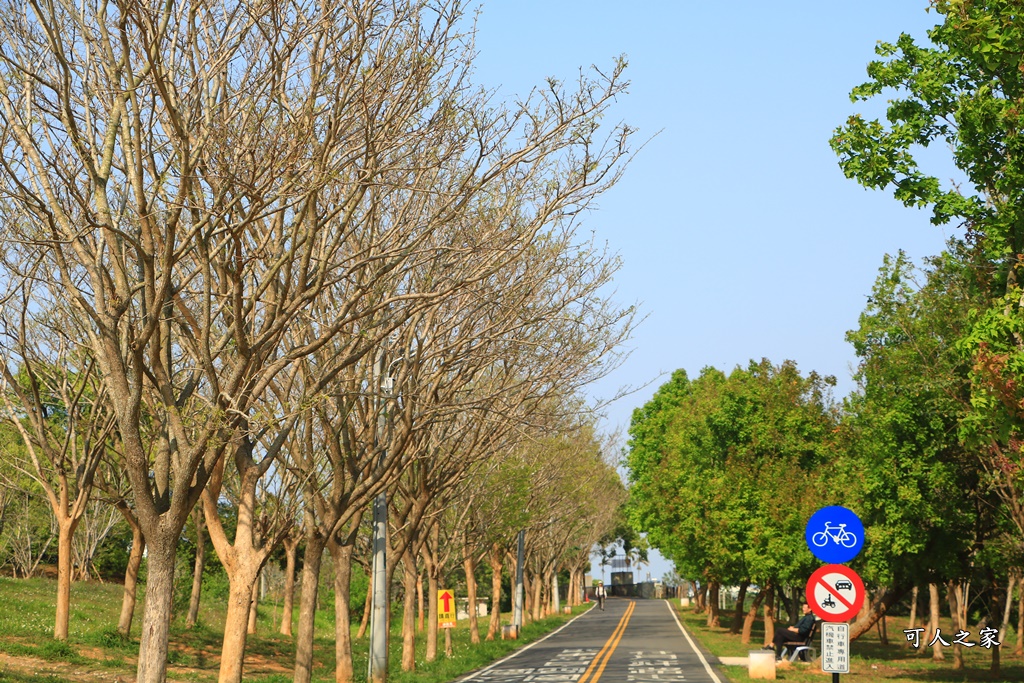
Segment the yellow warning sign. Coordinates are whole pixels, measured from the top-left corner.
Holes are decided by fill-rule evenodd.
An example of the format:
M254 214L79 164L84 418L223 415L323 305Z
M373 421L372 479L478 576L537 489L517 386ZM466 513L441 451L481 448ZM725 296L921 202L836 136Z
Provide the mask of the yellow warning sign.
M442 589L438 591L438 624L439 628L454 628L456 625L456 609L454 591L447 589Z

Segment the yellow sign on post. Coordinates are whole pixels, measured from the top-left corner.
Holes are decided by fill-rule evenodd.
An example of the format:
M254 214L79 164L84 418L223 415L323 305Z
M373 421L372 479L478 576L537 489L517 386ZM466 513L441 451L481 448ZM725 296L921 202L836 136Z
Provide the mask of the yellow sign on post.
M442 589L438 591L438 624L439 628L454 628L456 625L456 609L454 591L446 589Z

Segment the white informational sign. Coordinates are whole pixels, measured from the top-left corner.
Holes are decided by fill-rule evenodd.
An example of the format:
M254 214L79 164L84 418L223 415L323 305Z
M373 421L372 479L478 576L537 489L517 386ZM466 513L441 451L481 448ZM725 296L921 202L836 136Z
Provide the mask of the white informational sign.
M821 633L821 655L822 671L826 673L849 673L850 648L849 625L845 623L820 623Z

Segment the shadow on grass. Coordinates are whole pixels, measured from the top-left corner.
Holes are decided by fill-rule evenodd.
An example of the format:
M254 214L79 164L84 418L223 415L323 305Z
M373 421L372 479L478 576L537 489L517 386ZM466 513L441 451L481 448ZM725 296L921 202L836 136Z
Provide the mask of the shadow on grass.
M991 652L978 646L964 651L965 667L956 671L952 667L952 649L946 649L944 661L931 660L931 649L912 650L904 642L901 630L906 623L906 617L890 617L888 623L889 643L881 644L876 628L866 633L852 644L851 676L862 683L968 683L1024 681L1024 658L1004 650L1001 654L1001 670L997 675L990 672ZM763 641L763 621L756 621L750 644L743 645L738 635L730 634L728 628L710 628L706 626L706 616L676 607L685 626L706 649L716 656L745 656L749 650L757 650ZM819 663L780 667L777 672L778 679L795 683L821 683L826 675L821 672ZM750 679L746 667L727 667L729 677L735 683L747 683ZM940 624L945 633L946 624Z

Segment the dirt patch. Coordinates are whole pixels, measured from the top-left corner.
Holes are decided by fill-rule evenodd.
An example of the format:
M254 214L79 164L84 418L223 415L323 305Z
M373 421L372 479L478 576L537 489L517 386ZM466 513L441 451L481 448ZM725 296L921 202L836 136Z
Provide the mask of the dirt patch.
M93 683L97 681L107 681L113 683L131 683L135 680L134 676L130 676L107 670L90 669L79 665L61 662L53 662L31 657L16 656L0 653L0 671L16 673L22 675L47 676L53 676L70 683Z

